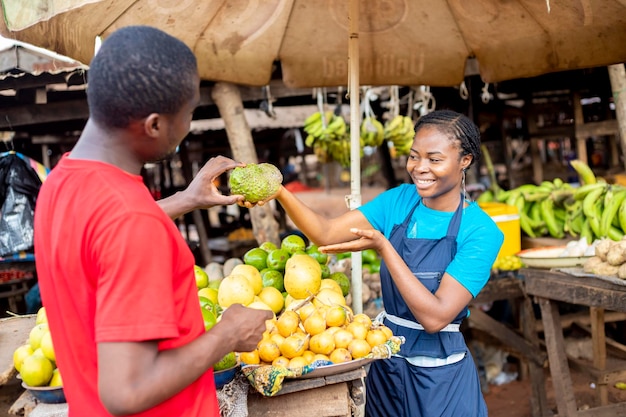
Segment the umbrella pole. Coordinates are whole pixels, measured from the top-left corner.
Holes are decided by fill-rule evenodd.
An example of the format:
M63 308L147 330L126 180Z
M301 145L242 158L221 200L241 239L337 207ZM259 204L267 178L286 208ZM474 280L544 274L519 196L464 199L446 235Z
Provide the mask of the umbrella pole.
M626 158L626 74L625 65L623 64L618 64L610 65L608 69L613 96L616 109L616 119L617 119L619 135L617 136L619 137L622 153ZM626 164L626 159L624 163Z
M349 9L349 48L348 52L349 74L350 106L350 157L351 165L350 169L351 177L351 193L349 197L349 209L355 209L361 205L360 133L360 124L359 65L359 0L350 0ZM352 308L354 313L363 313L362 290L362 252L352 252L352 270L351 274L352 288Z

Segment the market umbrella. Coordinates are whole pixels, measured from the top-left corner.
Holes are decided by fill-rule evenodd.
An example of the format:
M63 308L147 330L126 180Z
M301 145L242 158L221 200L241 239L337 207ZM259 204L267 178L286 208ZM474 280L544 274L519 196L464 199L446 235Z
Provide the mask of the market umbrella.
M486 83L534 76L551 72L609 65L626 61L626 0L359 0L360 82L364 85L410 85L455 86L463 81L468 58L478 65L481 77ZM27 42L73 58L88 64L94 52L94 41L97 36L105 37L119 27L134 24L145 24L161 28L184 41L197 53L202 79L260 86L268 84L276 61L280 61L285 85L296 87L346 86L348 76L349 2L325 0L39 0L34 3L21 0L2 0L5 27L0 29L4 36Z
M184 41L196 52L202 79L245 85L263 86L268 84L275 68L275 62L280 61L283 81L288 87L349 86L353 93L358 85L409 85L452 86L460 84L467 73L478 72L486 83L534 76L551 72L609 65L626 61L626 0L353 0L349 2L328 0L39 0L35 3L18 0L1 0L4 18L0 31L4 36L27 42L88 63L93 56L96 37L105 37L121 26L139 24L156 26ZM360 203L359 158L356 146L352 146L351 159L352 186L351 207ZM352 143L357 142L358 95L351 94Z

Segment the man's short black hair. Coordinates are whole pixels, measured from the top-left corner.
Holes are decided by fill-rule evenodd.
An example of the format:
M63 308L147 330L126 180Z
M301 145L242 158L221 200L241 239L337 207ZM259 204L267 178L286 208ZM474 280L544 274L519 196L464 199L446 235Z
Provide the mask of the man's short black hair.
M192 51L183 42L160 30L147 26L129 26L117 30L104 41L92 61L88 73L87 97L90 110L90 117L100 125L121 128L127 127L132 120L140 120L152 113L172 114L177 112L185 102L192 98L198 85L197 61Z

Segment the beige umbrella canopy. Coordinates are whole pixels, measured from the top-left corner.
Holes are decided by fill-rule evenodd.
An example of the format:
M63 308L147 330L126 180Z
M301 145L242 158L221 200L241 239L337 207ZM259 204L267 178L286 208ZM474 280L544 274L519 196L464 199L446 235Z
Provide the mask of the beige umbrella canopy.
M486 83L534 76L550 72L609 65L626 61L626 0L360 0L359 15L360 84L365 85L417 85L448 86L459 85L464 79L467 58L475 58L482 78ZM296 87L347 86L348 74L349 2L329 0L124 0L2 0L5 27L0 27L4 35L63 54L88 64L94 53L94 41L97 36L105 37L119 27L134 24L144 24L158 27L183 40L197 53L202 79L258 86L269 84L275 61L280 61L285 85Z

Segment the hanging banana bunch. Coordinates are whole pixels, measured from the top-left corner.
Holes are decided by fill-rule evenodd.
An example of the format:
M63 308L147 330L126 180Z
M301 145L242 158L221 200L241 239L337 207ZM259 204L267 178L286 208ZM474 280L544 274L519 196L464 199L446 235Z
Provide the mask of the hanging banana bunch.
M385 123L384 128L384 140L388 142L392 142L396 150L396 155L409 155L415 134L412 118L408 116L397 115Z
M607 237L613 240L620 240L626 233L626 187L615 184L608 184L603 178L596 178L589 166L581 160L574 160L570 163L580 177L582 185L576 188L558 178L551 181L544 181L539 185L525 184L513 189L493 194L491 200L517 206L520 217L520 226L524 234L532 238L547 236L559 239L570 237L579 239L585 237L590 244L594 240Z

